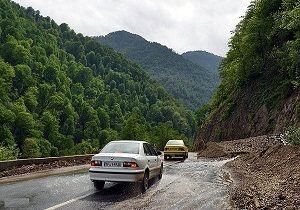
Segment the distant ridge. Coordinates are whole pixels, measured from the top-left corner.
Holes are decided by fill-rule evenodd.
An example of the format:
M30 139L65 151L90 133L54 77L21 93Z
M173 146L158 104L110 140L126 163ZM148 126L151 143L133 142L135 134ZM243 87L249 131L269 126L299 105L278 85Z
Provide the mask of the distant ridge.
M182 56L187 59L194 63L203 67L207 69L212 70L212 72L218 73L219 66L221 62L224 58L220 56L204 51L189 51L184 53L183 52Z
M218 83L219 79L216 73L215 66L219 64L213 64L211 60L203 63L203 65L200 65L185 58L167 47L155 42L150 42L138 35L125 31L117 31L104 36L94 37L97 41L114 49L125 55L128 58L140 64L145 71L161 84L176 98L185 104L191 109L195 109L210 100L213 92ZM209 66L213 66L212 70Z

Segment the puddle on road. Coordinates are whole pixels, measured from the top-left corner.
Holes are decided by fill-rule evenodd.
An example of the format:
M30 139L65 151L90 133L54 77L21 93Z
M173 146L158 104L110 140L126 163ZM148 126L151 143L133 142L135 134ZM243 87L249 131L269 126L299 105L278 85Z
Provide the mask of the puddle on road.
M189 159L184 162L172 165L165 169L163 179L150 188L146 193L131 200L119 202L115 205L107 207L110 209L122 209L120 208L132 209L203 209L211 210L216 209L232 209L229 203L229 188L232 181L228 178L228 174L222 170L222 166L232 160L212 161L208 161L192 159Z

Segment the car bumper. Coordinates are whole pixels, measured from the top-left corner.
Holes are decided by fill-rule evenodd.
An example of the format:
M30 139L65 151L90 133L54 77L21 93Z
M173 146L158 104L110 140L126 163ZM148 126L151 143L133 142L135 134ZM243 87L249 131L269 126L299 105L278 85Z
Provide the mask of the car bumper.
M164 155L172 157L182 157L186 156L187 152L164 152Z
M121 182L135 182L142 181L144 176L144 172L143 170L123 171L108 171L96 169L91 169L89 170L90 178L93 181L102 181Z

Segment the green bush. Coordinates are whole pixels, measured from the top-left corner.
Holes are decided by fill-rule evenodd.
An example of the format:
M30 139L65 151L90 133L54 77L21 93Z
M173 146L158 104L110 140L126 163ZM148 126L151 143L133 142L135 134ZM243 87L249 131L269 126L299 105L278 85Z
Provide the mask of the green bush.
M41 140L37 140L39 141L37 142L40 149L41 155L41 157L49 157L51 156L52 146L49 141L48 141L44 139L39 139Z
M38 142L38 140L34 138L26 138L24 142L22 156L24 158L37 158L42 156Z
M206 123L209 116L211 114L212 108L210 103L208 103L202 106L198 109L195 112L195 116L198 127L200 127L204 125Z
M14 146L5 147L5 146L0 145L0 161L11 160L17 159L19 154L19 150Z
M93 154L98 152L98 149L93 147L91 141L82 141L82 142L76 145L75 148L75 153L79 155L88 154Z
M300 127L290 127L288 130L287 137L287 141L290 145L298 147L300 147Z
M103 147L104 146L111 141L116 140L119 138L118 132L112 129L105 129L101 131L99 135L99 145Z

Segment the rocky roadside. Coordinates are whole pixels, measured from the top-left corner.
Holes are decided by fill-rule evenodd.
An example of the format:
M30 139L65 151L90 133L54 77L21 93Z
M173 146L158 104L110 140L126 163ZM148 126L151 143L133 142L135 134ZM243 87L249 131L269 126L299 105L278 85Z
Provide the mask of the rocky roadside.
M226 164L226 168L230 171L235 182L231 194L231 199L236 209L300 209L300 149L284 145L274 137L262 136L258 137L239 140L216 143L212 142L207 144L206 149L200 151L199 156L209 158L220 158L238 156L235 160Z

